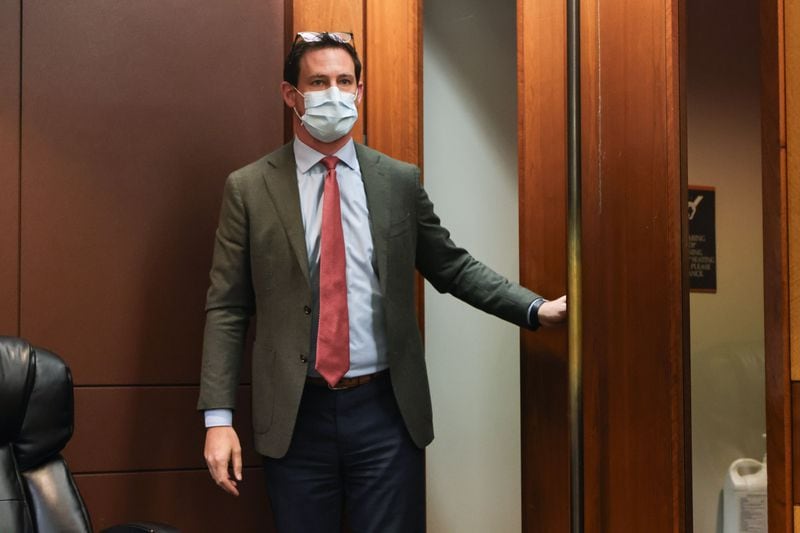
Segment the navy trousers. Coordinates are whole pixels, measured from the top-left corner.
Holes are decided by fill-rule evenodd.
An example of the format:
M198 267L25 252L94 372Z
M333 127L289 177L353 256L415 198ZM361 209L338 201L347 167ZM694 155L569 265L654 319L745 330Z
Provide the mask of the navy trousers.
M425 488L423 451L414 445L405 427L395 400L389 376L387 375L353 389L333 391L324 386L306 383L292 441L287 455L280 459L264 458L266 482L278 533L340 533L344 511L351 533L425 533Z

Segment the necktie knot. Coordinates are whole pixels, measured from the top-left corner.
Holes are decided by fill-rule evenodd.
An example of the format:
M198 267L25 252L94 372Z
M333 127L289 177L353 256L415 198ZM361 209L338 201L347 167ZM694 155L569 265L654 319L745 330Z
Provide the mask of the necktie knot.
M335 170L336 166L339 161L339 158L335 156L326 156L321 160L323 164L329 172L330 171Z

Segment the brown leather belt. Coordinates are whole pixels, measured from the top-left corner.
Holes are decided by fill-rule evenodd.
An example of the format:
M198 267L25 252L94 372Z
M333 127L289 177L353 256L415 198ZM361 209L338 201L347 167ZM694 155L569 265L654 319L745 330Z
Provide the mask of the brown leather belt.
M389 371L390 370L386 369L375 373L348 378L342 378L335 386L331 386L321 377L308 376L306 380L307 383L320 386L324 386L332 390L345 390L354 388L366 384L379 378L388 375Z

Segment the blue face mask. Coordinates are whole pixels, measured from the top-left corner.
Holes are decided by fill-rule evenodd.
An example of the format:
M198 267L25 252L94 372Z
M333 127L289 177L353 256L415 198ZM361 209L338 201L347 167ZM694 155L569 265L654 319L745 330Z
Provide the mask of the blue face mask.
M304 97L305 111L304 115L300 116L294 107L294 111L309 134L317 140L327 143L335 141L348 134L352 129L358 117L356 103L357 93L342 92L335 86L322 91L309 91L304 94L295 88L298 93Z

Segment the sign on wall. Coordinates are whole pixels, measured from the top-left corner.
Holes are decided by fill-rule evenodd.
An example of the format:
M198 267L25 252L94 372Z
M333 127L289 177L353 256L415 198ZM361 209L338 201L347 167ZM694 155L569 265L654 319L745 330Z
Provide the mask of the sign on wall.
M715 187L695 186L690 185L688 193L689 239L688 245L689 259L689 272L690 290L697 292L717 292L717 275L715 225Z

